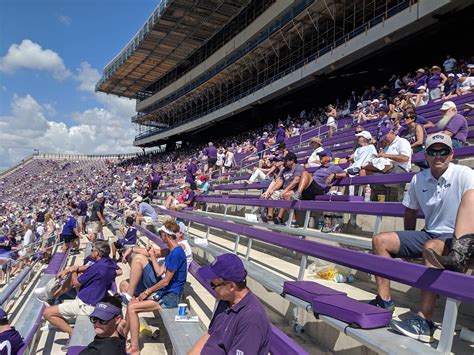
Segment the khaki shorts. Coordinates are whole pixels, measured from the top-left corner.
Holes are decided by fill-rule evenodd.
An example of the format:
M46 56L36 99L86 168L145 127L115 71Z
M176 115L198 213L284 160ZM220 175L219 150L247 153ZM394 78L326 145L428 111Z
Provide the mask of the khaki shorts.
M83 225L84 225L86 216L78 216L77 220L78 224Z
M281 200L282 198L283 192L284 190L282 189L280 190L274 191L270 197L271 200Z
M91 232L95 234L99 233L102 229L102 224L101 226L100 222L91 222L90 227Z
M95 308L94 306L86 304L78 298L71 301L67 301L58 305L59 312L62 317L68 320L70 319L74 320L78 316L88 316L92 313Z

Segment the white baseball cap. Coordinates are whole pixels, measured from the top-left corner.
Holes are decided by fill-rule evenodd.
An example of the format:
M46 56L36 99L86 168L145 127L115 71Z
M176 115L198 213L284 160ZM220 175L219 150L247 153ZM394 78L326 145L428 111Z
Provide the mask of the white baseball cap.
M457 108L455 103L452 101L445 101L440 109L441 110L445 111L446 110L454 108L455 109Z
M433 133L435 134L428 135L426 141L425 146L425 150L429 149L433 144L439 143L443 144L448 147L452 150L453 148L452 144L452 140L450 136L446 134L442 133Z
M370 141L374 138L373 137L370 132L363 130L365 131L363 131L359 133L355 134L355 136L359 137L363 137L369 141Z

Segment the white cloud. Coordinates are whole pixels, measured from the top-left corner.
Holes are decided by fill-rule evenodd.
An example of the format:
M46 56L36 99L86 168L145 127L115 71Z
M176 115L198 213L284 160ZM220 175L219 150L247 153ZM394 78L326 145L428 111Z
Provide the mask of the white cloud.
M100 77L101 77L99 71L91 66L88 62L82 62L79 68L76 69L77 73L74 77L75 80L79 82L78 90L88 92L94 92L95 88L95 84L99 81Z
M54 78L58 80L63 80L71 76L70 71L66 69L62 58L55 52L49 49L43 49L39 44L35 43L28 39L24 39L20 44L13 44L10 46L6 55L0 58L0 72L13 73L19 69L31 69L51 72Z
M75 112L71 114L73 120L75 124L69 127L63 122L52 121L50 117L55 111L51 104L42 104L38 102L30 95L22 96L14 96L11 103L11 114L7 116L0 116L0 171L19 161L28 155L33 153L33 149L38 149L42 152L59 153L97 154L126 153L139 151L133 144L135 132L130 122L130 118L135 112L135 101L126 99L114 97L106 97L102 94L95 94L101 107L93 107L80 112Z
M58 19L60 23L68 27L71 25L72 21L73 20L69 17L65 15L60 15L62 14L58 15Z

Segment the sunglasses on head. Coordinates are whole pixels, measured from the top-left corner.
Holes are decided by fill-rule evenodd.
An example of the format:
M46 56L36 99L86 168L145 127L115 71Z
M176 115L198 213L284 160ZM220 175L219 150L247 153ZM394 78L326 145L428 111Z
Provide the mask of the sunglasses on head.
M89 317L89 318L92 324L96 324L98 321L100 325L105 325L111 320L103 320L99 318L92 316Z
M440 149L429 149L426 151L427 155L431 157L436 156L447 156L451 153L451 149L447 148L444 148Z
M362 132L361 130L356 130L355 133L358 134Z

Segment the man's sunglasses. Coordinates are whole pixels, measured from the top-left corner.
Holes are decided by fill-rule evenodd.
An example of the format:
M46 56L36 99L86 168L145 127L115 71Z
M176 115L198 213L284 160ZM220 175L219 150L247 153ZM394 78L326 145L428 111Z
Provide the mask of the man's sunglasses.
M99 318L92 316L89 317L89 318L92 324L96 324L98 321L101 325L105 325L111 320L103 320Z
M431 157L436 156L447 156L451 153L451 149L447 148L442 148L444 149L429 149L426 151L427 155Z
M219 287L223 286L228 282L224 281L218 284L215 284L211 282L210 283L211 288L214 290Z
M362 132L360 129L359 131L355 131L356 134L358 134Z

